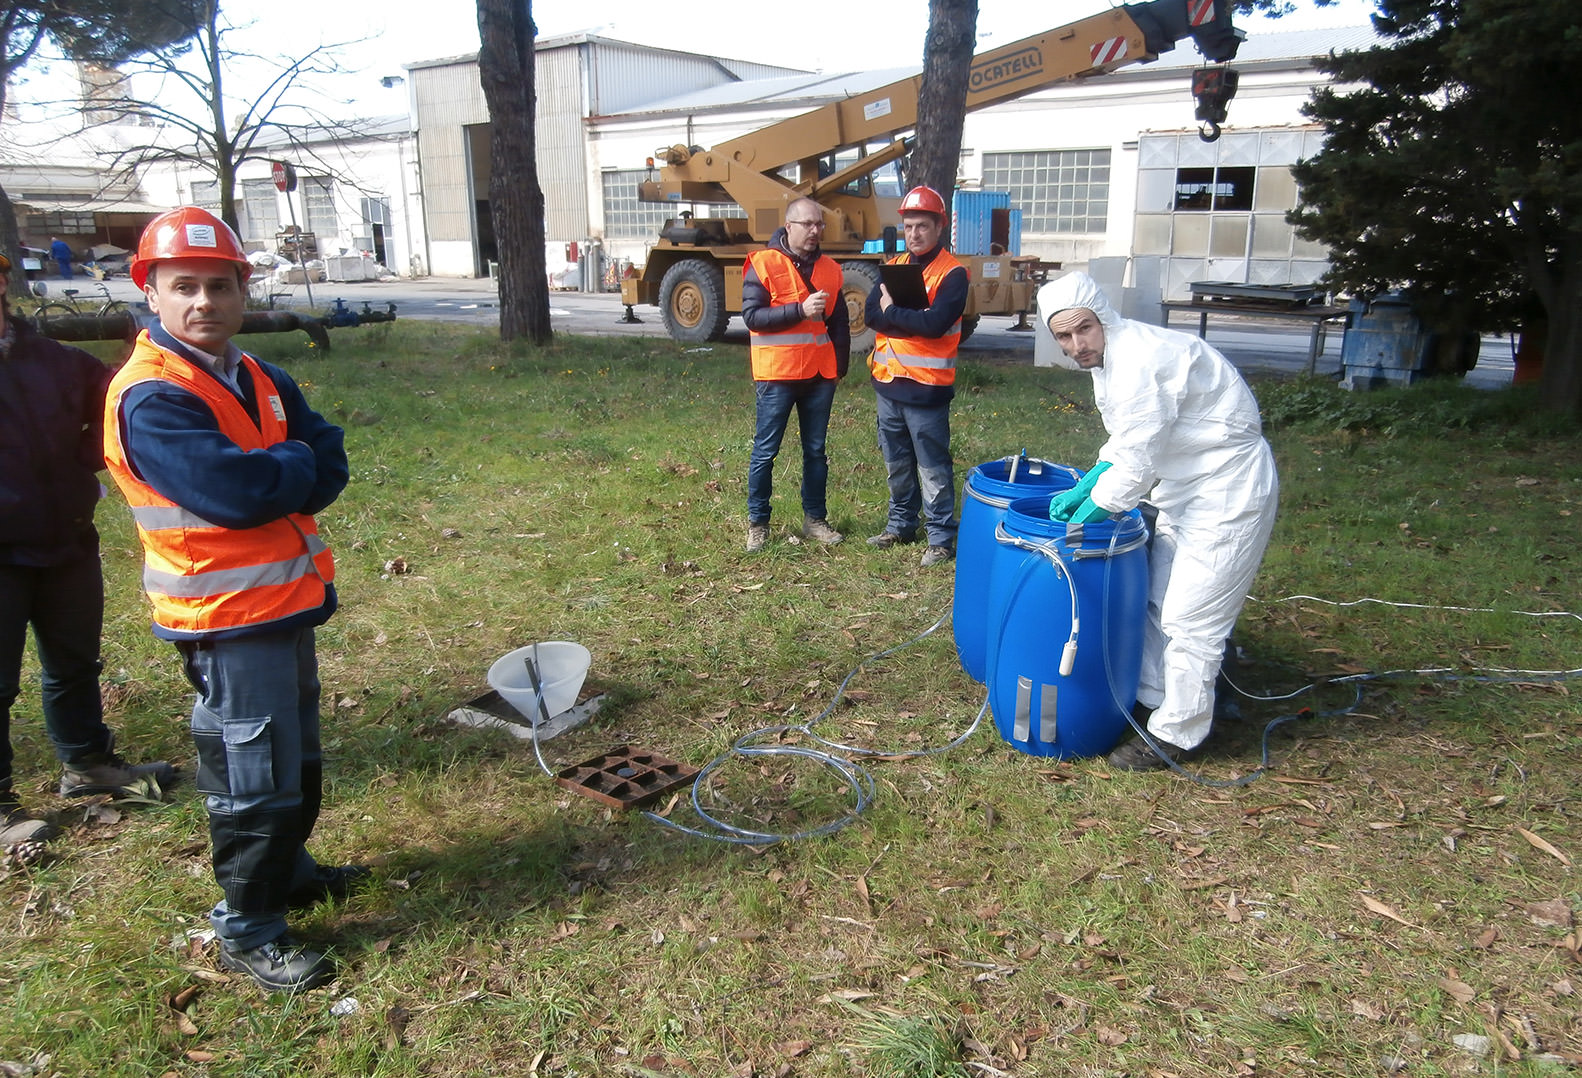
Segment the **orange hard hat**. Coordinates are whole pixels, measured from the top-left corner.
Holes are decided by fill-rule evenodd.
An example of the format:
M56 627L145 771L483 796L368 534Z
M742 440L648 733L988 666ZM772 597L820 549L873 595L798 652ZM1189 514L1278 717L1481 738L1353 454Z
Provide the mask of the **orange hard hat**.
M158 261L189 258L213 259L233 264L241 270L243 281L250 275L252 267L235 232L219 218L207 210L197 207L181 207L166 212L153 219L142 232L137 252L130 265L130 274L137 288L144 287L150 267Z
M940 195L928 186L917 186L910 190L903 199L900 208L901 215L917 212L928 212L943 217L945 213L944 203Z

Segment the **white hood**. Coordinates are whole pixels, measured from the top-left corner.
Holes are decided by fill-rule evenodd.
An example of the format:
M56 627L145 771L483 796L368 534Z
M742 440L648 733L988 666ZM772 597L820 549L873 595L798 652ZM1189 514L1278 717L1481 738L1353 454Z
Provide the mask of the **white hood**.
M1037 293L1036 300L1039 323L1047 330L1049 318L1060 312L1072 308L1084 308L1093 312L1107 330L1118 326L1121 319L1095 281L1084 273L1072 271L1042 286Z
M1093 312L1108 333L1119 325L1121 319L1095 281L1087 275L1073 270L1042 286L1036 294L1037 323L1035 331L1048 337L1052 336L1048 323L1050 318L1061 311L1073 308L1084 308ZM1071 370L1082 370L1056 343L1054 354L1055 365Z

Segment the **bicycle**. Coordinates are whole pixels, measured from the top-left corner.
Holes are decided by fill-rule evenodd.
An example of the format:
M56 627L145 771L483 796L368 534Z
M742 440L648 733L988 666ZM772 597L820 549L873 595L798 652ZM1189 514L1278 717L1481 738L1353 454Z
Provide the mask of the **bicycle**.
M126 302L112 296L104 282L95 282L99 295L90 302L98 303L97 307L84 306L77 300L81 290L73 288L61 289L62 299L41 301L36 311L37 318L47 320L52 317L102 317L130 314L130 307Z

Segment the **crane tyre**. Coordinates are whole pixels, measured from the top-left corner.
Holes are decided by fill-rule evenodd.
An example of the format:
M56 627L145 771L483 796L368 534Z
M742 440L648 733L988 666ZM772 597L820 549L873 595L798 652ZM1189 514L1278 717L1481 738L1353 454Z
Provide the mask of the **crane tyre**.
M685 259L671 266L661 278L659 302L665 327L671 339L684 342L697 343L722 340L729 317L725 301L723 269L715 263L702 259Z
M851 351L854 356L861 356L872 349L876 338L876 331L867 326L865 319L865 306L868 295L880 284L880 276L877 264L872 262L851 261L841 265L843 275L842 296L847 306L851 336Z

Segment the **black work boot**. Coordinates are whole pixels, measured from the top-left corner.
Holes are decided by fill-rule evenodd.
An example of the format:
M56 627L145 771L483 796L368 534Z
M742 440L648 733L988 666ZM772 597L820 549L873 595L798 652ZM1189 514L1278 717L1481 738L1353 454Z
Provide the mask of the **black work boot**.
M292 993L308 990L330 981L336 974L335 966L324 954L307 948L292 938L288 933L258 946L246 949L234 949L221 940L218 965L228 970L246 974L265 991Z
M1156 738L1150 739L1137 737L1125 742L1108 754L1107 763L1114 769L1124 771L1146 771L1167 768L1171 762L1178 763L1190 758L1195 750L1188 750Z

